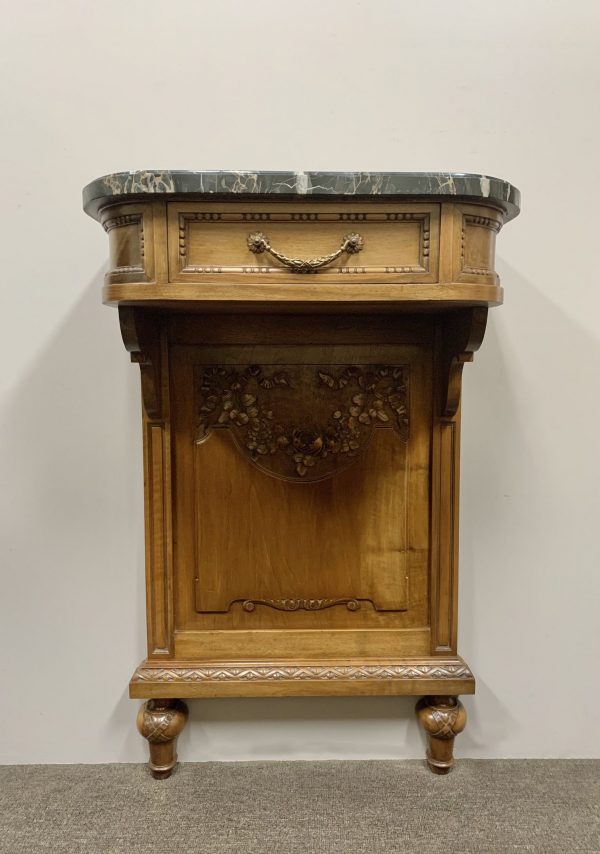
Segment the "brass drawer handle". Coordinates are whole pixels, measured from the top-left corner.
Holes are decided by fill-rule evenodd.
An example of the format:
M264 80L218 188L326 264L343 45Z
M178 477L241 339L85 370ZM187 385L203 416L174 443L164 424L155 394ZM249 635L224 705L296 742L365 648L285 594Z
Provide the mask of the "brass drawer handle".
M363 247L364 241L361 235L357 233L348 234L344 237L340 246L337 250L326 256L310 259L289 258L276 250L271 246L266 235L260 232L249 234L247 239L249 250L257 254L267 252L293 271L297 273L309 273L317 270L329 264L345 252L349 254L358 253Z

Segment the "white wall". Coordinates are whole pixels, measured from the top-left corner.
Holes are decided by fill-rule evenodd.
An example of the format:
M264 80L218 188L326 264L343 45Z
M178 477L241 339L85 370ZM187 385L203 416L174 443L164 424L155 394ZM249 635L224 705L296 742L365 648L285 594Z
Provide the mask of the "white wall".
M181 168L482 171L508 179L523 191L524 213L503 231L497 245L507 304L493 311L486 339L474 366L465 369L460 650L478 676L478 694L465 700L471 723L456 745L459 756L599 756L599 652L599 345L600 285L597 274L600 11L596 2L379 0L270 0L202 2L198 0L72 0L3 2L0 53L2 300L1 570L0 761L7 763L135 761L145 759L145 745L134 729L135 704L126 697L128 677L145 653L139 379L121 344L115 311L101 306L100 290L108 243L100 227L81 212L80 190L87 181L107 172L139 168ZM424 753L408 699L196 700L179 752L187 759L419 757Z

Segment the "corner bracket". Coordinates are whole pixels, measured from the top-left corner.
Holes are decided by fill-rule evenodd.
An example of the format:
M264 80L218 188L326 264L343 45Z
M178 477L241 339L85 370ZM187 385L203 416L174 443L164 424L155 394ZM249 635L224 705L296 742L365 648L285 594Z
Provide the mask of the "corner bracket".
M131 355L131 361L140 365L142 397L145 410L148 416L153 419L161 419L163 412L161 387L162 382L160 328L158 320L153 314L128 306L119 306L119 319L122 338L126 349Z
M442 391L441 392L441 417L451 419L455 417L460 404L462 377L462 370L465 363L472 361L474 352L479 349L485 333L488 311L487 307L477 307L461 311L444 320L443 341L441 351Z

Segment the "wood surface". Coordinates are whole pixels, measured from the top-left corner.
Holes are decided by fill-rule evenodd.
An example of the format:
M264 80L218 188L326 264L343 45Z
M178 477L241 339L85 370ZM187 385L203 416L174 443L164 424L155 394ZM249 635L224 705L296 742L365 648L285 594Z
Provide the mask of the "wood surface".
M488 306L503 300L493 256L503 214L485 204L317 200L229 202L197 199L113 205L101 212L110 243L110 269L106 276L105 301L119 306L123 340L142 374L145 499L148 656L131 677L130 696L168 704L141 711L142 734L155 732L155 721L185 721L173 697L413 694L425 697L417 712L429 738L429 767L441 774L451 768L453 739L466 722L457 695L474 692L474 677L457 652L459 466L462 370L483 340ZM307 274L294 273L274 255L252 253L248 235L260 230L282 257L309 259L332 253L346 234L360 232L363 247ZM171 773L175 739L158 746L149 739L156 773Z
M252 458L250 451L233 443L229 419L199 444L197 437L197 403L190 393L174 394L175 464L179 473L178 578L196 577L196 609L200 612L234 611L228 623L214 617L203 621L206 628L253 628L265 625L306 626L306 614L265 614L265 605L259 605L247 614L240 605L247 600L347 598L357 605L355 609L333 606L312 615L311 627L382 627L374 611L402 611L407 609L409 576L414 573L415 598L425 599L428 545L427 519L411 513L411 508L427 496L428 482L430 406L418 391L431 367L419 348L377 348L378 358L394 356L410 373L414 389L410 395L411 441L403 440L389 421L380 424L349 459L347 454L287 455L286 448ZM338 375L352 354L360 364L373 354L373 347L301 348L289 345L287 349L250 347L245 353L247 361L263 364L264 358L274 359L282 373L301 358L329 364L331 375ZM191 389L199 362L216 361L228 368L232 360L245 358L241 345L236 348L173 348L174 389ZM290 402L289 417L307 432L311 423L316 424L313 435L320 435L318 421L313 421L315 372L309 364L310 382L301 387L277 389L270 405L277 407L280 394ZM340 390L326 387L328 411L334 414L340 402ZM282 458L270 477L264 477L264 456L268 461ZM392 530L380 524L385 512L398 518ZM335 461L344 456L342 473L336 473ZM318 482L301 482L315 470ZM353 399L361 388L355 383L349 383ZM179 587L179 602L185 601L186 591Z
M313 657L302 660L297 655L292 659L270 659L265 656L259 659L203 661L175 659L162 663L153 658L142 662L134 673L130 685L130 696L136 698L169 698L174 693L186 698L211 697L258 697L376 695L384 696L429 694L443 690L446 695L473 694L476 687L473 673L459 656L442 657L425 654L415 657L397 655L393 658L369 657L357 653L350 659L319 659L315 648ZM306 648L300 642L295 649Z
M453 751L455 736L462 732L466 723L466 713L463 705L456 696L424 696L418 703L416 709L418 719L427 736L427 762L429 767L434 773L442 775L448 773L454 765Z
M331 309L360 311L360 305L374 304L379 310L402 311L412 302L421 310L435 310L435 304L496 305L502 302L502 290L493 267L496 236L502 224L502 213L486 205L359 202L330 203L305 199L294 203L266 201L218 202L203 200L180 202L150 201L144 204L111 205L103 209L100 219L108 230L111 249L111 268L105 278L104 301L111 305L156 305L164 308L179 302L186 311L254 310L276 304L280 310L300 311L308 306L332 303ZM331 252L348 233L359 232L365 241L362 250L309 274L294 274L274 258L254 254L248 249L247 236L258 231L265 232L273 244L289 255L307 258Z
M177 762L176 744L178 736L187 722L188 714L187 706L180 699L161 698L149 699L138 711L137 722L137 727L140 733L149 743L150 760L149 767L153 777L157 779L165 779L170 776Z
M264 232L272 245L286 256L305 258L324 256L337 248L347 233L359 233L364 243L359 253L342 256L309 276L349 284L367 274L383 280L436 281L438 277L439 229L440 206L417 204L347 204L265 203L215 203L173 202L167 204L169 239L169 281L199 280L207 276L224 276L229 281L252 279L258 276L285 282L290 272L266 253L256 254L249 249L247 241L249 233Z

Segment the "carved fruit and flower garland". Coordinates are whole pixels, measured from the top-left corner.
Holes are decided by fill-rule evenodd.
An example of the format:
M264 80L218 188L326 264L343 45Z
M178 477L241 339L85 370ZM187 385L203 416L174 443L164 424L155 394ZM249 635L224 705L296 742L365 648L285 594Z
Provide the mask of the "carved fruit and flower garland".
M408 417L406 368L402 366L372 365L368 366L348 366L335 373L329 366L315 366L314 384L318 387L337 392L338 402L336 408L325 416L327 420L324 426L284 424L276 419L272 409L273 391L297 388L292 373L303 371L303 366L287 366L287 370L266 374L260 366L252 365L237 370L220 366L209 366L202 370L199 385L198 441L203 441L212 427L236 428L251 459L260 464L261 458L281 453L288 456L297 476L303 479L310 470L328 458L331 463L336 457L353 458L361 451L375 426L395 426L403 440L407 441L409 425ZM267 390L265 400L259 399L259 389Z

